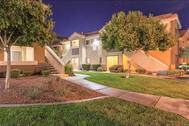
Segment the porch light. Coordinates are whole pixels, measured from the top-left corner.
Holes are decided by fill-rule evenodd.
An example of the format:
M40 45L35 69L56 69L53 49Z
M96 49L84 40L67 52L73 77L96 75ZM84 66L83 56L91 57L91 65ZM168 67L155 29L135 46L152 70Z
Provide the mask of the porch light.
M97 50L97 48L99 45L99 40L95 39L94 38L93 45L93 50Z
M99 46L99 40L98 39L94 39L93 44L93 46Z
M67 50L70 49L70 44L66 44L65 47Z

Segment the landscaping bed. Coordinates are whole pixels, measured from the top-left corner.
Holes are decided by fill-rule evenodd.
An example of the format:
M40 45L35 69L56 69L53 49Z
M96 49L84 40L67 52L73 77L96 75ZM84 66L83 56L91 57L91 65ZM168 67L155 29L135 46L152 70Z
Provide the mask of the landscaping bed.
M31 76L29 77L20 77L15 79L11 79L11 82L10 89L5 90L4 87L4 79L0 78L0 104L20 104L41 103L58 102L76 100L92 98L100 96L102 96L103 95L74 84L65 80L61 80L60 78L52 76L47 77L37 76Z

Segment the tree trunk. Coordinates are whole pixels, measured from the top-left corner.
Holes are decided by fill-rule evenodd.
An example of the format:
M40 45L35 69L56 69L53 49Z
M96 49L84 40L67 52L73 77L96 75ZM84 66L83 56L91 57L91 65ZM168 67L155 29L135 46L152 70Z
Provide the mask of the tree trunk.
M5 89L8 89L10 86L10 79L11 65L11 53L10 49L11 51L10 47L7 47L6 49L7 57L7 61L6 74L5 87Z
M130 77L131 69L131 64L129 60L128 63L128 70L126 74L126 78L129 78Z

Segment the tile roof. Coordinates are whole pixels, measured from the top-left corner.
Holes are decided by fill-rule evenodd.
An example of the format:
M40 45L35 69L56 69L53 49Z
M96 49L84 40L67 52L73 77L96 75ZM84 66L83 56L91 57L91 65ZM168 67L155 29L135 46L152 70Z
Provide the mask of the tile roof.
M180 37L181 37L186 34L186 32L189 30L187 29L183 30L179 30Z
M174 18L178 16L176 13L166 13L168 14L164 14L157 16L154 17L161 20L164 20Z
M92 31L94 32L89 32L83 34L86 36L87 36L99 34L99 31Z

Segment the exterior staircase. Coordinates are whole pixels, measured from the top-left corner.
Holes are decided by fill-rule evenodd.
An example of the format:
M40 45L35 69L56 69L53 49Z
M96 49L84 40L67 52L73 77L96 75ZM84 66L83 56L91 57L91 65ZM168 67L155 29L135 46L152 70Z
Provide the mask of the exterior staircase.
M58 74L58 72L51 64L47 63L45 65L44 63L44 68L45 70L49 70L50 72L50 74Z
M46 46L45 49L45 57L47 62L46 66L45 64L46 69L51 70L49 71L53 74L58 74L56 73L63 74L64 74L64 65L65 65L62 61L52 49L48 46Z
M155 58L151 56L146 54L144 51L140 50L137 51L131 54L130 54L129 58L130 56L131 61L140 67L150 72L153 72L166 71L169 69L168 65L165 64Z

